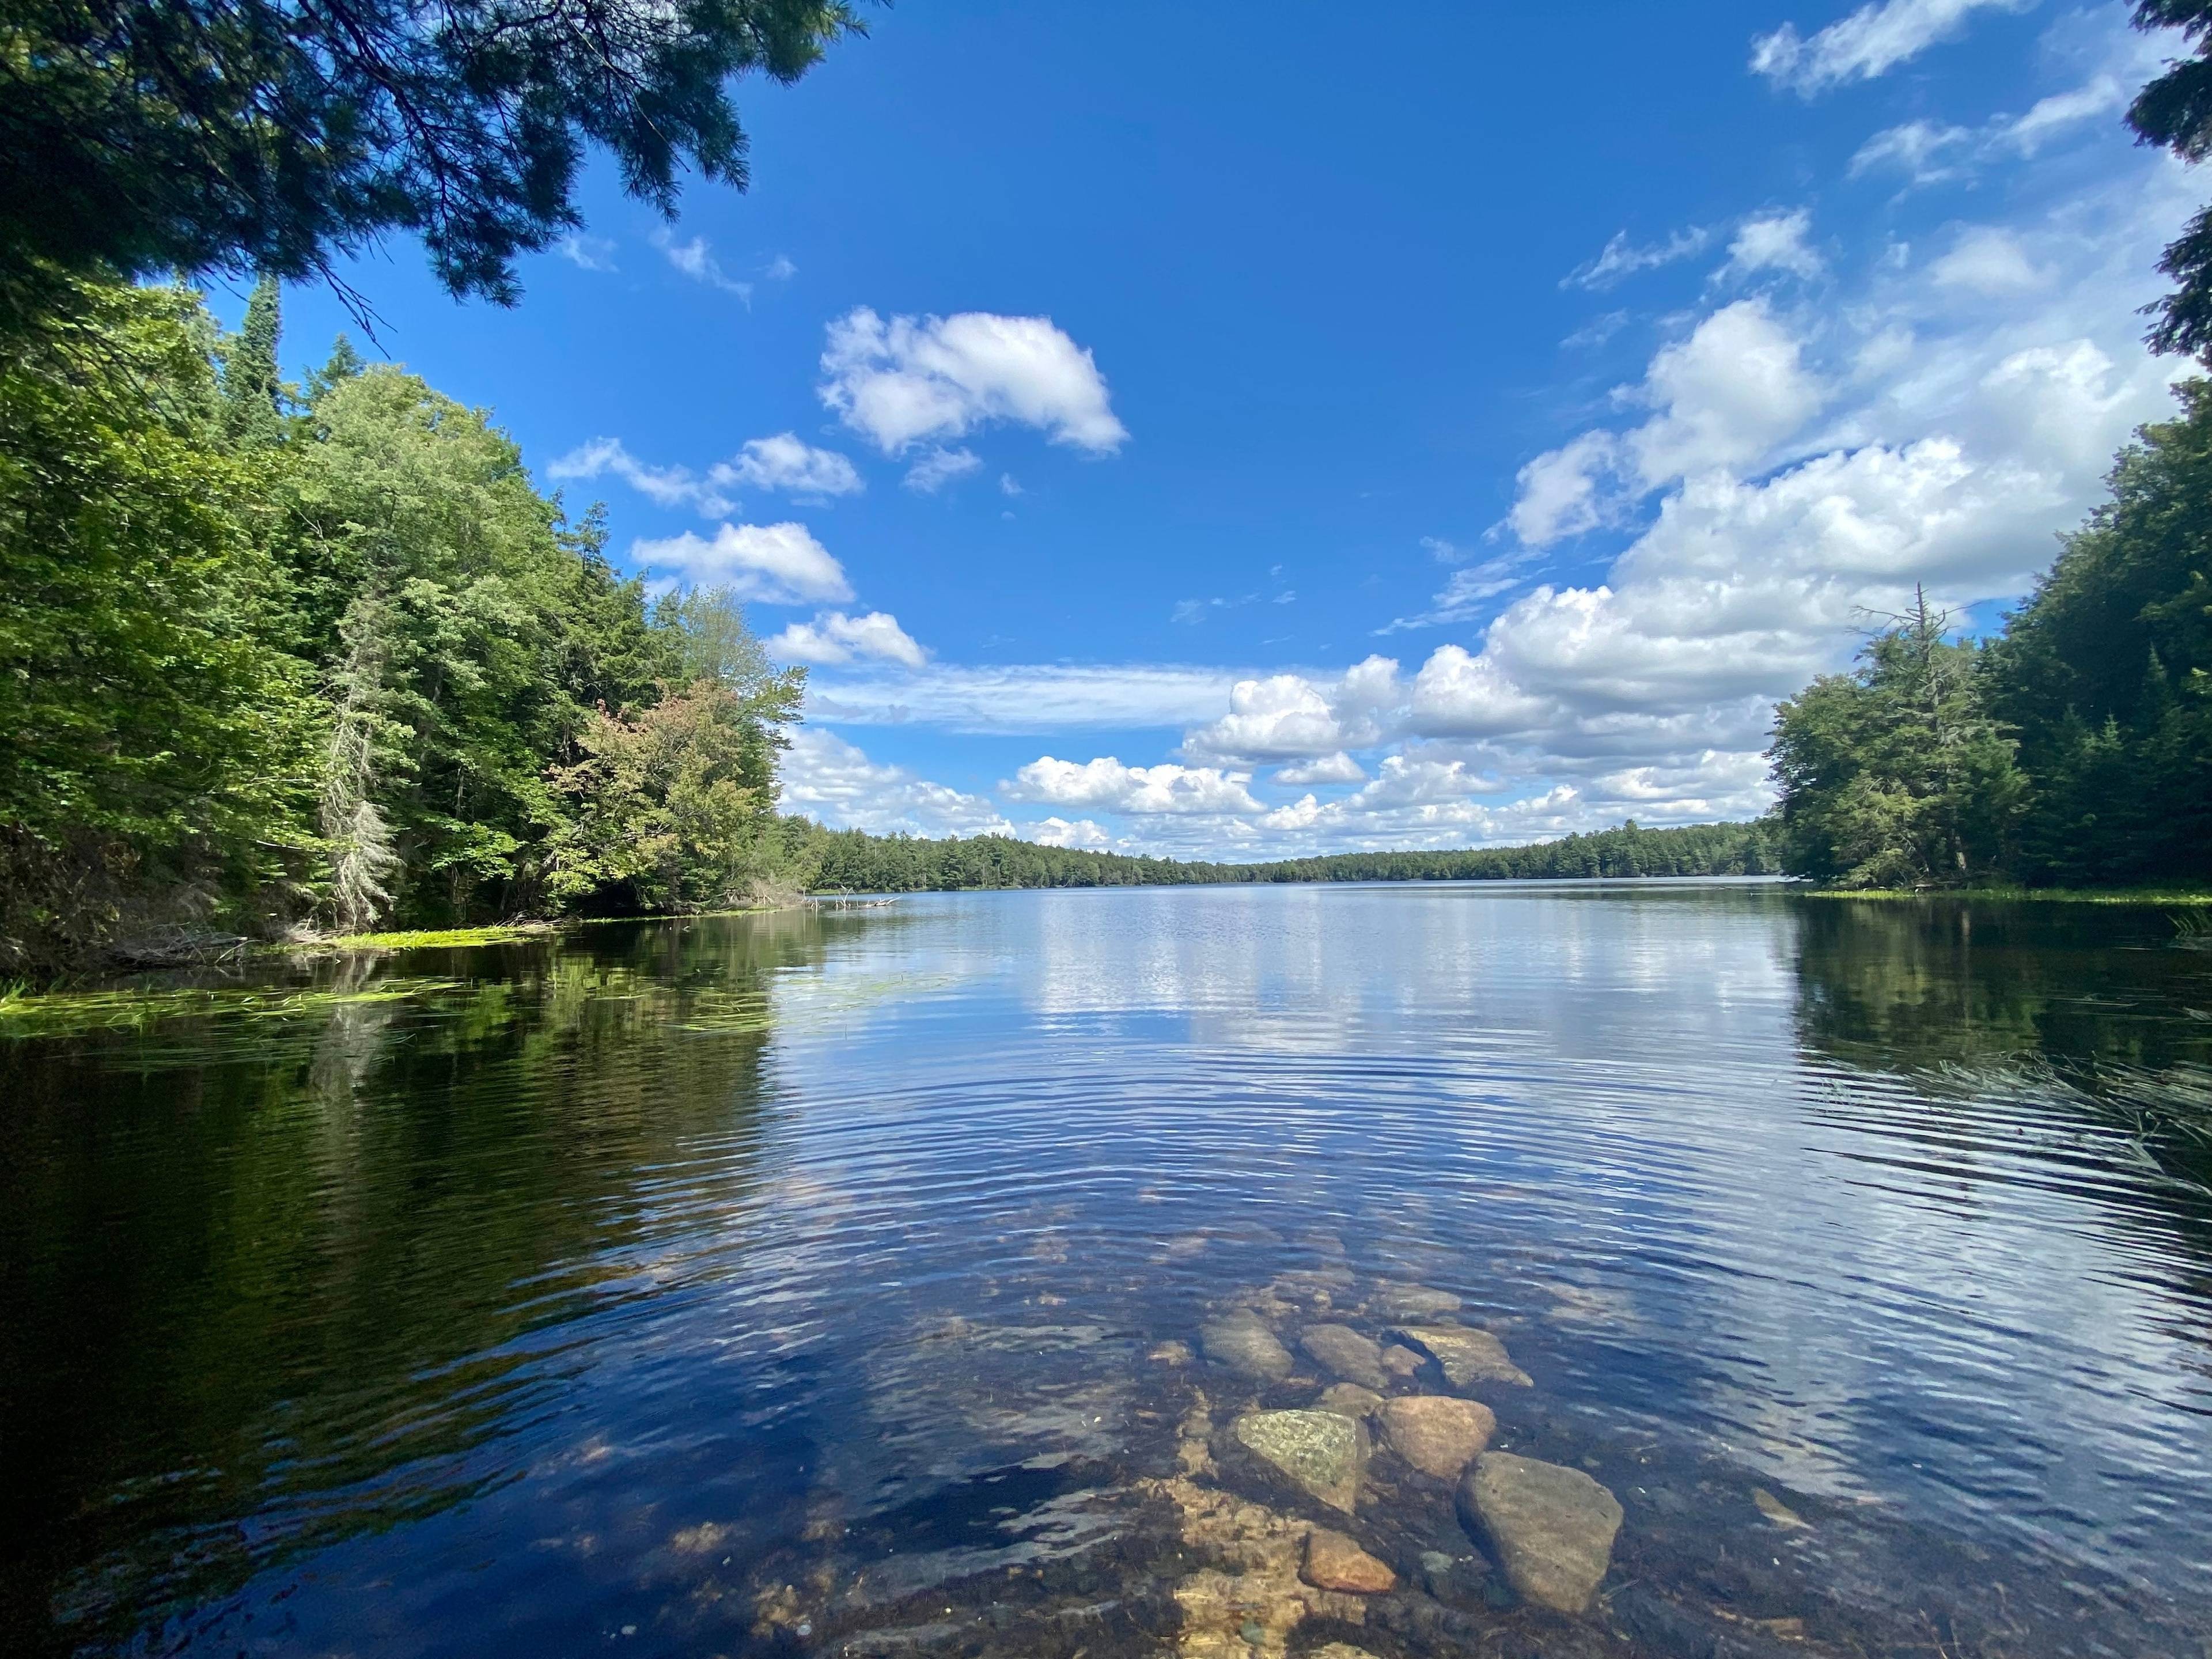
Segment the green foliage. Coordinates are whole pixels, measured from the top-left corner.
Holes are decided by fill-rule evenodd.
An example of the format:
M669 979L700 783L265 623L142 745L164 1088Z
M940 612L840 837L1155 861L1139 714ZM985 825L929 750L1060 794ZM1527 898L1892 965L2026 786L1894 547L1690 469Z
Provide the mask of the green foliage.
M576 818L555 841L550 895L557 902L590 902L595 895L613 896L626 908L659 911L729 908L753 902L790 878L776 828L772 723L796 717L799 683L794 676L769 676L760 696L743 696L717 679L704 678L628 716L597 710L578 741L586 758L556 775L556 784L576 798Z
M572 523L532 485L513 442L488 421L396 368L365 368L342 341L295 417L276 373L277 289L264 282L238 336L222 340L189 292L78 283L0 372L0 972L48 975L191 932L264 933L305 915L356 931L384 922L459 924L540 914L556 903L599 908L718 903L790 877L794 843L775 819L775 767L804 678L772 672L727 594L692 595L649 611L641 584L610 569L596 518Z
M1362 853L1254 863L1189 861L1050 848L1000 836L939 840L827 831L798 818L785 820L816 866L813 886L817 892L873 892L1005 888L1133 886L1298 882L1438 881L1774 874L1780 869L1765 823L1711 824L1651 830L1630 822L1617 829L1524 847L1446 851Z
M1855 674L1825 676L1778 709L1771 756L1782 796L1780 815L1784 855L1791 872L1845 887L1953 885L1985 878L2001 868L2022 791L2010 744L1985 711L1975 647L1946 641L1951 619L1921 597L1913 611L1869 641Z
M270 555L270 498L285 486L282 454L234 451L223 435L210 331L194 298L175 289L73 289L69 307L9 354L0 370L0 969L53 969L120 934L149 933L216 912L233 920L285 902L306 849L299 814L316 715L305 665L281 648L283 573Z
M1992 882L2100 886L2212 879L2212 382L2184 385L2179 418L2145 428L2115 464L2110 500L2071 538L2033 597L1984 647L1945 641L1948 620L1923 608L1871 642L1855 675L1825 677L1780 708L1771 755L1781 790L1784 856L1790 872L1844 887L1911 888Z
M2111 477L2112 496L2071 538L2030 601L2011 617L1990 656L1992 706L2019 735L2021 763L2036 784L2022 834L2019 872L2028 880L2073 883L2212 877L2212 383L2198 380L2182 386L2180 417L2148 427L2119 457Z
M568 605L581 587L613 581L603 565L589 568L550 504L532 488L514 444L486 420L396 369L380 368L343 380L315 404L318 441L304 446L295 470L291 520L313 645L341 598L334 628L343 665L331 678L343 741L330 759L346 779L325 787L337 824L358 796L383 819L402 912L443 921L529 910L538 900L532 848L561 818L545 769L582 727L592 696L590 648L569 639ZM342 904L347 925L366 925L378 911Z
M223 428L234 443L264 449L283 442L284 390L277 361L281 331L279 289L275 279L264 274L254 288L239 334L226 344L222 371Z
M544 247L581 222L571 197L587 145L610 150L626 191L672 216L682 172L745 186L747 142L726 91L731 79L753 70L790 83L817 62L829 42L859 27L842 0L708 0L676 9L638 0L546 8L383 0L19 0L0 10L0 310L34 313L52 294L51 272L109 270L133 277L215 270L305 277L395 228L420 234L447 288L512 301L515 255Z
M2192 54L2168 62L2163 72L2146 84L2128 111L2127 119L2142 143L2166 149L2187 162L2201 161L2212 153L2212 0L2138 0L2132 16L2136 27L2144 30L2179 29ZM2176 283L2175 290L2157 304L2149 342L2157 351L2189 354L2212 362L2212 206L2200 210L2164 252L2159 268Z

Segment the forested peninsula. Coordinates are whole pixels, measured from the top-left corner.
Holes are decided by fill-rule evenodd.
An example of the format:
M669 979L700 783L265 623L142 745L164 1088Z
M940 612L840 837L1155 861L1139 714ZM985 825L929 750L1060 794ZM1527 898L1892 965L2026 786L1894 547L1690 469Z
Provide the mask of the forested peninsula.
M1772 753L1780 805L1759 823L1612 830L1515 849L1362 854L1256 863L1186 861L1059 849L996 836L941 842L834 831L779 811L776 764L805 700L805 672L770 663L730 594L705 589L655 598L609 562L600 520L537 490L514 443L489 420L396 367L366 365L343 337L303 386L281 379L277 287L261 282L236 334L224 334L190 288L77 278L11 332L0 398L0 977L37 979L285 934L748 907L814 891L1783 872L1844 888L2206 881L2212 859L2212 385L2189 382L2176 419L2147 428L2117 462L2112 492L2021 610L1978 641L1925 599L1908 617L1875 620L1855 672L1823 678L1778 708Z

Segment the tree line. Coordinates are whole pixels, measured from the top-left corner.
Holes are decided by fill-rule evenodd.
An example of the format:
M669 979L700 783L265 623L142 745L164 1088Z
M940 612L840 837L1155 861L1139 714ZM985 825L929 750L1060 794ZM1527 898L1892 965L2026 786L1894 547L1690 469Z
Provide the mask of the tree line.
M2212 382L2195 379L2179 386L2176 416L2145 427L2119 454L2110 477L2110 497L2070 536L2030 598L1986 638L1960 638L1952 616L1921 596L1906 614L1881 620L1850 672L1822 677L1778 708L1772 749L1779 852L1790 873L1844 887L1950 887L1986 884L2112 885L2212 880Z
M814 830L805 843L816 890L871 893L981 889L1146 886L1275 883L1429 881L1775 874L1781 867L1767 823L1757 821L1650 830L1629 821L1619 828L1527 846L1447 851L1370 852L1245 863L1179 860L1048 847L1004 836L939 839Z

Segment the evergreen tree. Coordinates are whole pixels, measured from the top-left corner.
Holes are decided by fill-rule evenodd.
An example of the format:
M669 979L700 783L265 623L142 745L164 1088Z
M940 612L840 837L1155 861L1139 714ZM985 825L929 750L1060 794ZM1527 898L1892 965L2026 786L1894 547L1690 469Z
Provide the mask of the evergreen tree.
M607 149L627 191L671 216L684 171L744 188L747 142L726 88L749 71L793 82L858 23L842 0L726 0L672 7L649 0L600 0L582 8L441 4L417 0L19 0L0 11L0 326L35 313L56 295L55 274L261 271L301 280L395 228L420 233L448 290L512 301L515 256L546 247L580 223L573 189L588 145Z
M2179 29L2191 53L2172 62L2142 89L2126 116L2142 142L2163 148L2192 164L2212 155L2212 0L2138 0L2132 16L2136 27L2144 30ZM2175 290L2157 305L2149 342L2156 351L2189 354L2212 362L2212 205L2196 214L2163 254L2159 268L2176 283Z
M278 359L281 329L280 291L276 278L264 274L255 283L240 331L225 342L222 377L223 429L233 442L252 447L270 447L283 441L283 391Z
M1990 653L1991 706L2019 734L2021 761L2034 785L2024 830L2021 874L2033 880L2118 881L2165 875L2212 876L2212 383L2197 380L2181 386L2179 417L2146 427L2118 459L2111 477L2112 497L2066 544L2031 599L2010 617Z
M1825 676L1778 710L1772 750L1785 854L1792 872L1848 886L1947 886L1990 876L2002 869L2024 786L2012 759L2013 745L1984 709L1975 647L1948 640L1952 618L1917 592L1915 607L1869 641L1853 674Z

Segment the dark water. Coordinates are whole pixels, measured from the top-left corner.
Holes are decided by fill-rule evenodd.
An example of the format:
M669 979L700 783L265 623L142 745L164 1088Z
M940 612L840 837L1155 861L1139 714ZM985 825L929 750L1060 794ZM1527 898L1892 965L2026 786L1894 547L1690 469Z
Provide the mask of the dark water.
M221 980L199 1011L132 1028L0 1043L0 1648L202 1654L1259 1655L1347 1641L1374 1655L2209 1655L2212 1634L2212 1160L2191 1128L2212 1119L2212 959L2154 910L1825 904L1765 887L1654 884L1041 893L911 897L884 908L591 929L563 940ZM1302 1610L1280 1540L1332 1515L1237 1451L1226 1425L1248 1408L1307 1406L1330 1379L1312 1364L1263 1383L1186 1354L1206 1321L1244 1306L1291 1344L1313 1322L1382 1335L1410 1286L1459 1298L1454 1322L1498 1333L1534 1387L1476 1383L1507 1449L1590 1472L1626 1511L1601 1596L1580 1620L1522 1602L1456 1515L1452 1488L1376 1452L1349 1532L1398 1571L1395 1590ZM1252 1499L1261 1543L1227 1544L1214 1492ZM1443 1392L1433 1368L1391 1388Z

